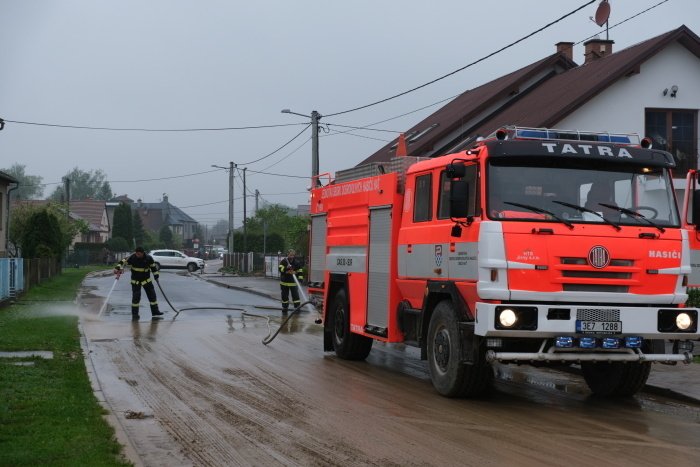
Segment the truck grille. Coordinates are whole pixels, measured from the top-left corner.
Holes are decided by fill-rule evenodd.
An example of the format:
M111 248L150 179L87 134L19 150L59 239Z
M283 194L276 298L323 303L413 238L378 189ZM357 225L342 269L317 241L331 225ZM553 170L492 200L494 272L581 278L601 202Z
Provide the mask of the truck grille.
M611 309L589 308L578 308L576 314L576 319L583 321L620 321L620 309Z
M603 292L614 293L629 293L628 281L632 280L635 269L633 260L623 259L611 259L609 266L603 270L592 268L584 257L561 257L560 262L560 271L563 291L578 292L588 292L599 293Z

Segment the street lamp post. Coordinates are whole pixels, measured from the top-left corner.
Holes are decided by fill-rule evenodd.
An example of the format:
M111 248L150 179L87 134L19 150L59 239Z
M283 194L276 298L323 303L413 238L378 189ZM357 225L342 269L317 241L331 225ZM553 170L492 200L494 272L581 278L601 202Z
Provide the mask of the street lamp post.
M312 180L314 180L312 184L316 186L320 185L320 182L318 178L319 172L319 122L323 115L316 111L312 111L310 116L294 112L289 109L282 109L281 113L291 114L309 118L311 119L312 133Z

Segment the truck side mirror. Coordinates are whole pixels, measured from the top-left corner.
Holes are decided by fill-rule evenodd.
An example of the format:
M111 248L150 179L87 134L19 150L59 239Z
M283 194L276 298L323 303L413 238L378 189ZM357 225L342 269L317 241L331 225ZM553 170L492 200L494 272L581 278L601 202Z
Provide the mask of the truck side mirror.
M469 183L463 180L450 180L450 187L449 212L451 218L467 218L469 213Z
M690 224L695 225L696 230L700 230L700 190L696 190L692 192L692 202L691 217Z
M446 168L446 176L451 179L459 178L460 179L464 178L466 174L465 164L460 162L453 162L448 164Z

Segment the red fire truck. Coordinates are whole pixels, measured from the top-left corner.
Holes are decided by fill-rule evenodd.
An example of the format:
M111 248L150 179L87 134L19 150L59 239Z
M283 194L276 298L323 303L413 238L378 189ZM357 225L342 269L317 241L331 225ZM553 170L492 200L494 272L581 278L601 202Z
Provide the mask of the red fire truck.
M397 157L386 163L374 163L323 176L311 196L310 292L323 301L324 349L344 359L365 360L374 341L417 345L428 364L432 383L439 393L448 397L482 395L493 378L492 364L579 365L591 392L602 395L632 395L644 386L653 362L672 363L692 361L693 340L698 339L698 309L685 307L690 270L689 229L681 227L670 171L675 165L670 153L653 149L636 135L505 127L465 151L433 158Z

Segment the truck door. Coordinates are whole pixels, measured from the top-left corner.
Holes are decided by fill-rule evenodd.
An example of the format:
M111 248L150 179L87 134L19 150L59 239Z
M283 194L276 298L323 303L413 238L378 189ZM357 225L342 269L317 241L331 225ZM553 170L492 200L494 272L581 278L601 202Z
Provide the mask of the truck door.
M367 286L367 317L366 322L368 327L375 327L385 330L388 326L388 316L390 285L390 265L392 260L391 237L391 205L387 206L370 207L370 214L369 239Z
M690 170L687 176L682 215L683 219L683 228L687 229L690 249L691 274L689 278L689 282L688 287L696 288L700 287L700 188L699 179L700 173L696 170Z

